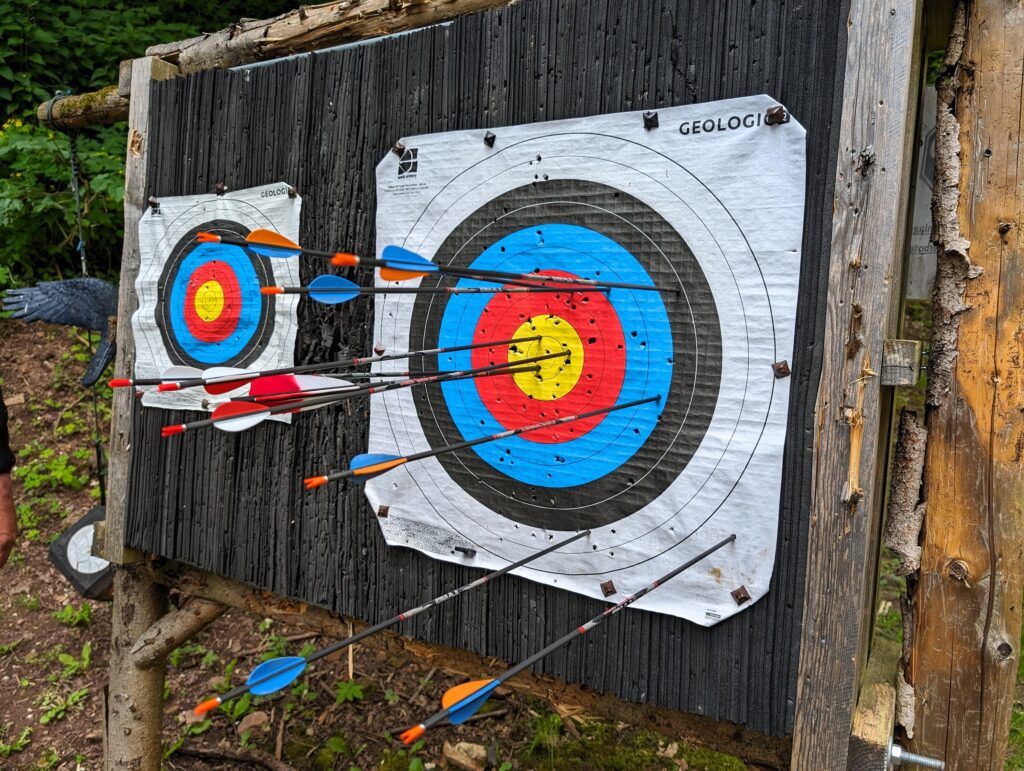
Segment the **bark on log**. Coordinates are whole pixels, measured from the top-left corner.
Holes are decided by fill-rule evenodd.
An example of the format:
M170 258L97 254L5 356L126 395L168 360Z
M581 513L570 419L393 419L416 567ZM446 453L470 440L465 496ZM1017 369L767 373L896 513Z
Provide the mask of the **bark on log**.
M913 411L903 410L901 413L892 471L888 513L884 534L884 543L900 559L896 574L902 576L910 575L920 567L921 549L919 543L921 526L925 511L925 505L919 502L923 472L927 434Z
M509 4L515 0L346 0L304 7L268 20L245 20L218 32L178 42L150 47L146 54L175 63L183 75L209 69L230 67L309 51L436 24L459 16Z
M42 125L52 129L65 130L110 125L127 120L129 100L118 93L119 89L117 85L112 85L95 92L64 97L52 101L52 111L50 99L37 107L37 119Z

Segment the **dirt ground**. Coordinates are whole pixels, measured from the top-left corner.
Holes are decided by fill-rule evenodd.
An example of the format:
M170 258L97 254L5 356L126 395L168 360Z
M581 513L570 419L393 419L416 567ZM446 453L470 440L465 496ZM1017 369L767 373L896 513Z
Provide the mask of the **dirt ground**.
M387 769L398 771L432 768L495 769L747 769L744 763L634 726L559 713L550 704L507 690L492 700L489 715L462 726L438 728L409 750L392 740L392 733L434 712L438 695L460 678L411 657L385 637L372 638L345 655L319 662L290 688L265 698L238 698L197 721L190 711L199 700L241 682L261 660L284 654L302 654L333 642L231 610L171 656L165 683L164 767L168 769ZM0 580L0 769L98 769L102 753L102 704L109 645L109 604L84 601L47 560L47 544L97 503L91 395L77 383L89 357L85 339L70 329L0 320L0 375L11 418L12 443L20 455L14 483L22 535ZM109 388L100 388L100 417L106 433L109 417Z

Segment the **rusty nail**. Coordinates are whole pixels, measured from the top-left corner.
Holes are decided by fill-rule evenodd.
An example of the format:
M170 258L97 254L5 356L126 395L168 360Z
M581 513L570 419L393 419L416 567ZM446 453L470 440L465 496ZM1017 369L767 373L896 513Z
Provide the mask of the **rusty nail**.
M744 585L742 585L735 589L730 593L737 605L741 605L752 599L748 590Z
M386 518L389 513L389 505L380 504L377 511L377 516L382 518Z
M607 597L616 594L617 590L612 580L608 580L600 584L600 588L603 594L603 596Z
M455 546L453 550L457 551L470 558L475 557L476 553L476 550L470 547L462 546Z
M222 181L215 183L214 191L216 195L221 196L225 194L227 190L225 183Z
M483 139L484 143L489 147L493 147L495 143L496 139L496 135L490 131L487 131Z
M392 152L400 157L402 156L406 149L405 145L401 141L397 141L392 148Z
M788 122L790 117L787 111L783 106L779 105L768 109L765 115L765 125L771 126L783 124Z
M298 194L297 189L293 186L288 186L288 197L292 199L296 198Z
M786 377L792 373L790 367L786 359L772 364L772 368L775 376L778 379Z
M645 130L650 130L659 126L659 122L658 113L654 111L648 111L643 113L643 121Z

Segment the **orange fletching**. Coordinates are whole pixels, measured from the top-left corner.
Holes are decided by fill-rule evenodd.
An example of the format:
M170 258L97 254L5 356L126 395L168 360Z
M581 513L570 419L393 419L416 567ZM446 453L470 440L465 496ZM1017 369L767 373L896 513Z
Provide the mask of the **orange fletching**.
M201 716L220 705L221 701L220 697L213 697L202 702L196 706L194 711L197 716Z
M332 265L339 267L353 267L359 264L359 258L356 254L338 252L334 255L331 260Z
M400 736L401 741L402 740L403 744L408 745L413 743L425 733L425 728L422 723L404 731Z
M429 272L422 272L405 270L391 267L382 267L380 270L380 275L383 280L390 281L402 281L427 276Z
M394 468L407 462L405 458L398 458L393 460L367 466L354 470L354 474L357 476L380 473Z
M299 245L275 231L264 229L255 229L246 236L246 241L252 244L275 247L294 250L302 250Z
M446 691L442 697L442 707L447 709L471 696L482 688L490 684L494 680L488 679L484 680L473 681L461 684Z

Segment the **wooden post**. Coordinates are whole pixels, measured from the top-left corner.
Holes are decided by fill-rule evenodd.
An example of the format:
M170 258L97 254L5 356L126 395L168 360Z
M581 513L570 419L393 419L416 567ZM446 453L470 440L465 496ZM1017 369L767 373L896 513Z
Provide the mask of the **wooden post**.
M928 441L924 480L925 514L920 574L914 595L914 621L908 679L914 690L916 709L912 749L922 754L943 757L949 769L1000 769L1004 766L1021 634L1021 600L1024 589L1024 240L1021 235L1024 191L1024 150L1021 143L1022 80L1024 76L1024 3L1019 0L975 0L959 9L938 89L936 196L934 207L939 248L927 421Z
M807 569L792 758L793 769L846 769L860 672L864 664L873 617L882 490L879 480L884 467L888 413L879 380L885 338L894 337L900 292L919 65L920 1L895 3L881 0L852 0L849 19L846 70L838 156L822 372L816 406L817 422Z
M118 389L114 397L109 469L108 502L100 554L117 566L114 581L109 677L104 720L104 769L158 769L161 757L161 734L163 714L163 663L145 669L135 665L130 654L143 633L159 620L167 608L166 590L151 581L141 562L141 555L124 547L124 522L127 491L131 417L133 407L131 389ZM151 81L175 76L174 66L146 57L133 62L132 68L125 184L125 232L119 291L116 374L123 377L133 372L135 350L130 320L137 307L135 282L139 267L138 222L145 208L145 183L148 125L149 92Z

